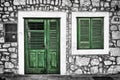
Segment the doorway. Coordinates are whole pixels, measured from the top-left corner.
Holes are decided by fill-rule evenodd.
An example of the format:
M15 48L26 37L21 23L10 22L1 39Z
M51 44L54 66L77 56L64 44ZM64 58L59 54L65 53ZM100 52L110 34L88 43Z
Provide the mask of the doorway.
M42 18L44 19L38 18L40 19L36 18L25 18L24 21L24 27L25 25L24 30L24 40L25 48L24 46L25 56L25 73L28 74L59 74L60 72L60 19L58 18Z

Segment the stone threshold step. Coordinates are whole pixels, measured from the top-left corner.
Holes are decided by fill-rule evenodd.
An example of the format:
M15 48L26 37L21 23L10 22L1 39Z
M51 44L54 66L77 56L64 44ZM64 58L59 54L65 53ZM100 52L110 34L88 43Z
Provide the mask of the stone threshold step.
M23 75L13 74L0 74L0 78L2 78L0 80L5 80L3 79L8 80L120 80L120 74L106 74L108 75L104 74L98 74L100 75L96 74L92 75L94 74L88 74L74 75L66 75L52 74L27 74Z

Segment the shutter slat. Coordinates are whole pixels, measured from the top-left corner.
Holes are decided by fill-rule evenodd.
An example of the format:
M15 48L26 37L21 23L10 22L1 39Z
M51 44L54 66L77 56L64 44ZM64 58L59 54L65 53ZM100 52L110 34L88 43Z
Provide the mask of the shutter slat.
M94 49L102 49L103 47L103 18L92 18L91 21L91 48Z
M77 33L78 31L77 38L77 48L79 49L83 49L84 48L85 49L90 47L89 37L90 37L89 33L90 23L90 19L88 18L78 18L78 26L77 31L78 29Z

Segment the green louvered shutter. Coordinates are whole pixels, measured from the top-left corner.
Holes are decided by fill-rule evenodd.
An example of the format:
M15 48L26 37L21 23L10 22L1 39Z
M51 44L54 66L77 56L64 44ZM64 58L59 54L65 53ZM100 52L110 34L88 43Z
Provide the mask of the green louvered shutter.
M77 21L78 25L77 30L77 48L80 49L86 49L90 48L90 33L89 35L90 31L90 19L88 18L78 18Z
M52 19L48 20L49 27L48 30L49 28L48 35L49 33L48 41L49 39L49 43L48 46L49 44L48 48L49 46L48 52L48 56L47 54L48 58L48 64L49 62L48 67L48 73L59 73L59 61L58 63L59 59L59 55L60 57L59 52L59 44L60 46L59 41L59 36L60 38L59 33L60 28L59 23L59 19Z
M26 61L25 59L26 63L25 66L26 66L25 70L27 70L24 72L29 73L44 73L46 72L45 67L46 69L46 63L45 56L46 58L45 49L45 40L44 42L45 36L45 29L44 31L45 27L45 21L37 19L26 19L25 22L26 27L25 28L25 38L26 42L25 40L26 47L25 52L26 50Z
M103 49L104 48L103 45L103 40L104 42L103 38L104 40L103 35L104 34L103 30L104 32L103 27L103 22L104 18L91 18L91 48L94 49Z

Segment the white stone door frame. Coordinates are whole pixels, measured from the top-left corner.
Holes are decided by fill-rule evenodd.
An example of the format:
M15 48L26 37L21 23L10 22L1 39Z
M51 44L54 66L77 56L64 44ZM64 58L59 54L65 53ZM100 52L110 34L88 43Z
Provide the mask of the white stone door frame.
M18 65L19 71L18 69L18 74L20 74L24 75L25 74L24 65L25 67L24 62L24 18L60 18L60 73L61 75L65 75L66 73L66 13L64 12L49 12L33 11L19 11L18 14Z

